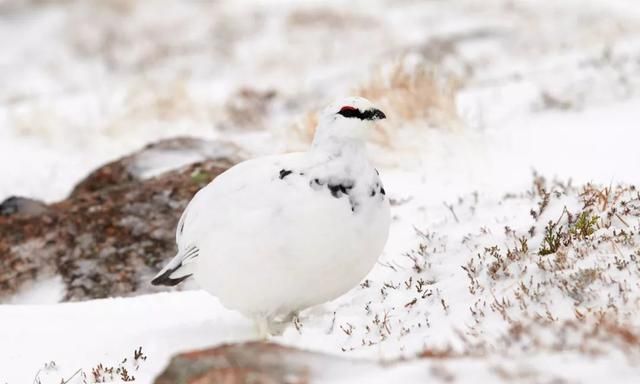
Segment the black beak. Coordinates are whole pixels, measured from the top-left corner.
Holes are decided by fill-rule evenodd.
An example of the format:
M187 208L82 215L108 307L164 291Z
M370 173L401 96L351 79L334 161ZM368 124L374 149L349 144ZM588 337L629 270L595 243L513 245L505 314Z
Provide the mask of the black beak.
M377 120L386 119L386 116L381 110L377 109L372 109L370 110L371 112L370 119L373 120Z

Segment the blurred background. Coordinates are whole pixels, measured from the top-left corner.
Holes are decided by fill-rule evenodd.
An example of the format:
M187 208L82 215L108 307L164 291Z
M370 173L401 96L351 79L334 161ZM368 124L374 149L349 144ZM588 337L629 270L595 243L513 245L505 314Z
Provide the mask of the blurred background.
M373 138L373 152L381 165L416 167L427 177L461 190L529 182L531 169L564 177L612 180L638 177L619 169L640 164L636 143L640 82L640 10L634 1L449 1L284 1L143 1L0 0L0 199L19 194L49 201L60 200L93 168L162 138L188 136L232 141L252 156L304 148L312 136L315 111L332 100L348 94L360 94L377 101L390 117Z
M410 377L437 381L551 383L638 382L640 323L640 197L635 186L640 183L640 5L637 0L362 0L358 1L230 0L0 0L0 304L0 351L0 383L37 382L38 375L59 383L104 362L114 365L142 345L149 358L144 368L133 367L140 382L151 382L174 353L253 338L251 323L200 291L160 293L148 281L175 252L175 227L180 214L195 191L237 161L262 155L306 149L313 136L318 110L334 99L359 94L375 102L389 117L372 132L369 152L380 173L392 206L391 234L383 256L364 283L341 298L311 311L274 342L342 356L377 358L423 357ZM380 373L364 368L357 375Z

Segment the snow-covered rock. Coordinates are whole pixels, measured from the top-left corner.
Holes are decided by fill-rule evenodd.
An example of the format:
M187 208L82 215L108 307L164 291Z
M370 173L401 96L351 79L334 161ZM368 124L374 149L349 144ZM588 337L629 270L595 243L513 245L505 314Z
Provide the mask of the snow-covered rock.
M148 284L148 280L175 252L175 226L185 206L196 191L230 166L237 158L235 147L227 144L196 139L177 139L163 141L148 146L142 150L101 167L79 183L68 199L49 205L22 198L10 198L2 204L2 209L8 213L0 217L0 252L4 268L0 269L0 300L7 300L11 295L40 281L57 277L64 283L62 300L79 300L157 291Z

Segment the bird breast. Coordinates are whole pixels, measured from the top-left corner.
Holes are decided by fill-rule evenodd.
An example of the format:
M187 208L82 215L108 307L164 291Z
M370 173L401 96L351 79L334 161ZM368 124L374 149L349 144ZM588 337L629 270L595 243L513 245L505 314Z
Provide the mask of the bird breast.
M275 163L268 176L258 185L249 185L217 197L209 196L207 220L196 227L207 229L198 235L201 256L194 276L203 287L218 297L228 307L247 313L290 311L321 303L337 297L356 285L372 268L382 251L387 238L390 220L388 200L377 172L371 167L356 168L350 163L351 172L326 164L321 167L295 167L290 164Z

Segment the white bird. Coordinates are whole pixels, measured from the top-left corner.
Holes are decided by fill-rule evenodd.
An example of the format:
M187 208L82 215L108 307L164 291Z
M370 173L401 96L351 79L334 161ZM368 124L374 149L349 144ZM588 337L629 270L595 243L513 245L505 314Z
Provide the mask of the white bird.
M321 114L311 148L305 152L263 157L241 162L218 176L193 197L179 220L176 234L178 253L151 282L155 285L175 285L192 275L201 287L218 298L225 307L238 311L254 319L261 337L279 332L276 327L284 325L301 310L337 298L358 284L372 268L382 252L388 236L390 221L389 202L377 171L368 161L365 150L365 141L376 120L387 118L365 98L349 97L327 107Z

